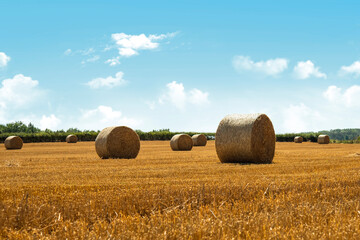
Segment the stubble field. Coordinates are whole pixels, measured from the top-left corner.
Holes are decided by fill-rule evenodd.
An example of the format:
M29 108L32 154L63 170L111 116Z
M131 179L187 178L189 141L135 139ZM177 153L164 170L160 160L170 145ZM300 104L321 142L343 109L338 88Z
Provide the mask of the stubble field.
M46 238L51 239L180 239L239 239L289 239L293 238L316 239L360 238L360 145L341 144L319 145L315 143L277 143L274 164L260 165L221 164L216 156L214 141L210 141L206 147L195 147L189 152L172 152L167 141L142 141L140 153L136 159L128 160L99 159L94 148L94 142L81 142L76 144L56 143L41 143L25 144L22 150L7 150L0 148L0 238L15 239L23 238L30 239Z

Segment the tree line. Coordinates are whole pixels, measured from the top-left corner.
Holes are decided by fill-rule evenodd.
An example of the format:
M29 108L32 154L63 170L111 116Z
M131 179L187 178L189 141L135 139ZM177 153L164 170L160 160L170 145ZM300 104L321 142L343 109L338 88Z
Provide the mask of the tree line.
M82 131L76 128L70 128L66 130L61 130L53 131L49 129L41 130L33 125L32 123L27 124L27 125L20 121L11 123L3 125L0 124L0 142L4 142L7 137L12 135L16 135L22 138L24 142L63 142L66 140L66 136L70 134L74 134L78 136L79 141L94 141L100 131L88 130L84 130ZM360 129L336 129L332 130L327 130L316 132L293 133L281 134L276 134L276 140L280 142L292 142L295 136L302 136L306 142L307 141L316 142L319 134L327 134L332 141L351 143L360 142ZM161 129L159 130L155 130L148 132L144 132L140 130L135 130L139 136L141 140L170 140L173 135L180 133L185 133L191 136L200 132L171 132L170 129ZM202 132L210 140L215 138L215 133L211 132Z

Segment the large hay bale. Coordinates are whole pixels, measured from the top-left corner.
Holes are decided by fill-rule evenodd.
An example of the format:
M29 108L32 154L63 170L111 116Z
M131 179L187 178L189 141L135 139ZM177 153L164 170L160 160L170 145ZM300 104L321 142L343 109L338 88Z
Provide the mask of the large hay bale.
M318 143L321 144L328 144L330 143L330 139L328 135L319 135L318 138Z
M217 154L221 162L226 163L271 163L273 159L275 151L275 145L276 139L274 129L271 120L264 114L231 114L222 119L217 129L215 139L215 145Z
M79 138L75 135L71 135L73 134L69 135L66 137L66 142L69 143L77 143L78 139Z
M192 149L193 145L193 141L191 137L189 135L185 134L177 134L172 137L170 141L170 145L173 151L188 151Z
M299 136L297 136L294 138L294 142L297 143L302 143L303 141L303 137Z
M20 137L16 136L10 136L6 138L4 144L6 149L21 149L23 145L23 141Z
M123 158L127 159L136 158L139 152L140 148L140 139L137 133L130 128L125 126L116 126L114 127L108 127L102 130L98 135L95 141L95 145L96 151L99 156L104 159L111 158Z
M191 137L193 141L193 146L206 146L207 142L207 139L205 135L201 134L196 134Z

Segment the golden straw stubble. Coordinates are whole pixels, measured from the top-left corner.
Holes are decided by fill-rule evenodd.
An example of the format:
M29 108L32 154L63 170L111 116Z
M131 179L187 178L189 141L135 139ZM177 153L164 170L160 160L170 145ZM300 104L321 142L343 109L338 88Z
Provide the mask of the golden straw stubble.
M16 136L10 136L6 138L4 144L6 149L21 149L23 145L23 141L20 137Z
M271 163L273 159L275 151L275 145L276 139L274 129L271 120L264 114L256 113L258 114L234 114L228 115L222 119L216 132L215 141L216 152L221 162L226 163Z
M178 134L176 135L175 135L171 138L170 143L171 149L174 151L189 151L192 149L193 145L193 141L191 137L189 135L185 134Z
M113 127L108 127L102 130L97 137L95 141L95 145L96 151L100 158L106 159L109 158L118 158L129 159L136 158L140 150L140 139L138 135L135 131L128 127L124 126L115 126Z

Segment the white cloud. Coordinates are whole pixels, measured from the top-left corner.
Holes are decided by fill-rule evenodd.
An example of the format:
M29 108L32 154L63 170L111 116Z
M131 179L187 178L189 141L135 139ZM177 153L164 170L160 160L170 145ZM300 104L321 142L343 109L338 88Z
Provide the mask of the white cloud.
M267 75L276 75L282 72L287 69L288 65L288 60L283 58L279 58L271 59L264 61L255 62L250 59L250 57L246 56L235 56L233 60L233 67L238 71L248 71L259 72L263 73Z
M325 73L320 72L318 67L315 67L313 62L309 60L305 61L302 61L298 62L294 69L295 76L300 79L305 79L310 77L313 76L317 78L326 78L327 77Z
M182 83L178 83L175 81L171 82L166 85L168 90L166 98L167 97L170 101L171 103L177 107L177 108L182 109L185 107L186 95L185 90L184 92L184 87Z
M302 103L298 105L291 105L283 111L283 128L284 132L292 133L309 131L313 131L316 127L318 124L322 122L324 118L316 111L311 109Z
M328 101L333 102L337 102L342 99L341 92L341 88L339 88L335 86L329 86L327 90L323 93L323 95Z
M0 105L5 106L9 104L16 107L25 105L33 101L43 93L38 89L39 82L36 80L32 80L32 77L27 77L21 74L17 74L12 78L3 80L0 89Z
M335 86L329 86L327 90L323 93L324 98L325 98L330 102L337 104L341 104L344 105L349 108L356 107L360 107L360 86L358 85L353 85L347 89L343 92L342 93L342 89Z
M4 53L5 52L0 52L0 67L4 67L7 66L7 65L11 58Z
M64 55L69 55L73 52L72 51L71 49L67 49L64 53Z
M352 74L356 76L357 77L359 77L360 75L360 61L355 61L355 62L348 66L342 66L340 72L344 74Z
M189 93L189 101L193 104L197 105L201 105L209 103L208 96L209 94L206 92L202 92L202 91L195 88L196 89L192 89Z
M119 57L117 57L115 58L109 59L104 62L108 64L111 66L115 66L120 64Z
M43 115L40 121L40 129L45 130L45 129L56 130L59 125L61 122L62 121L53 114L49 115L51 116L47 116Z
M204 105L209 103L208 97L210 93L204 92L200 90L195 88L191 90L188 92L186 92L184 87L182 83L178 83L175 81L171 82L166 85L167 90L166 93L161 96L158 100L159 103L162 104L169 102L175 106L177 108L181 110L184 110L187 103L189 103L197 105ZM150 109L154 109L154 104L149 105Z
M115 42L119 50L119 55L122 56L129 57L135 55L137 55L139 50L145 50L154 49L159 47L159 43L156 41L164 40L162 39L174 37L177 33L172 33L156 35L152 34L148 36L144 34L134 35L130 35L123 33L114 33L116 34L112 34L112 38Z
M119 48L119 55L126 57L129 57L134 55L138 55L138 52L134 50L131 48Z
M95 62L99 60L100 58L100 56L98 55L96 55L92 57L82 61L81 63L84 64L88 62Z
M343 95L346 106L351 107L360 107L360 86L356 85L354 85L345 90L344 95Z
M123 79L123 72L117 72L115 75L115 77L109 76L105 78L96 78L88 82L87 85L94 89L97 89L103 87L112 88L118 86L120 86L126 84L127 81Z
M141 122L141 121L131 118L123 117L121 112L119 111L114 110L111 108L113 107L100 105L96 109L88 110L83 110L82 113L81 121L82 125L82 128L87 129L96 129L103 128L111 126L118 126L123 125L131 127L135 127L142 123Z

